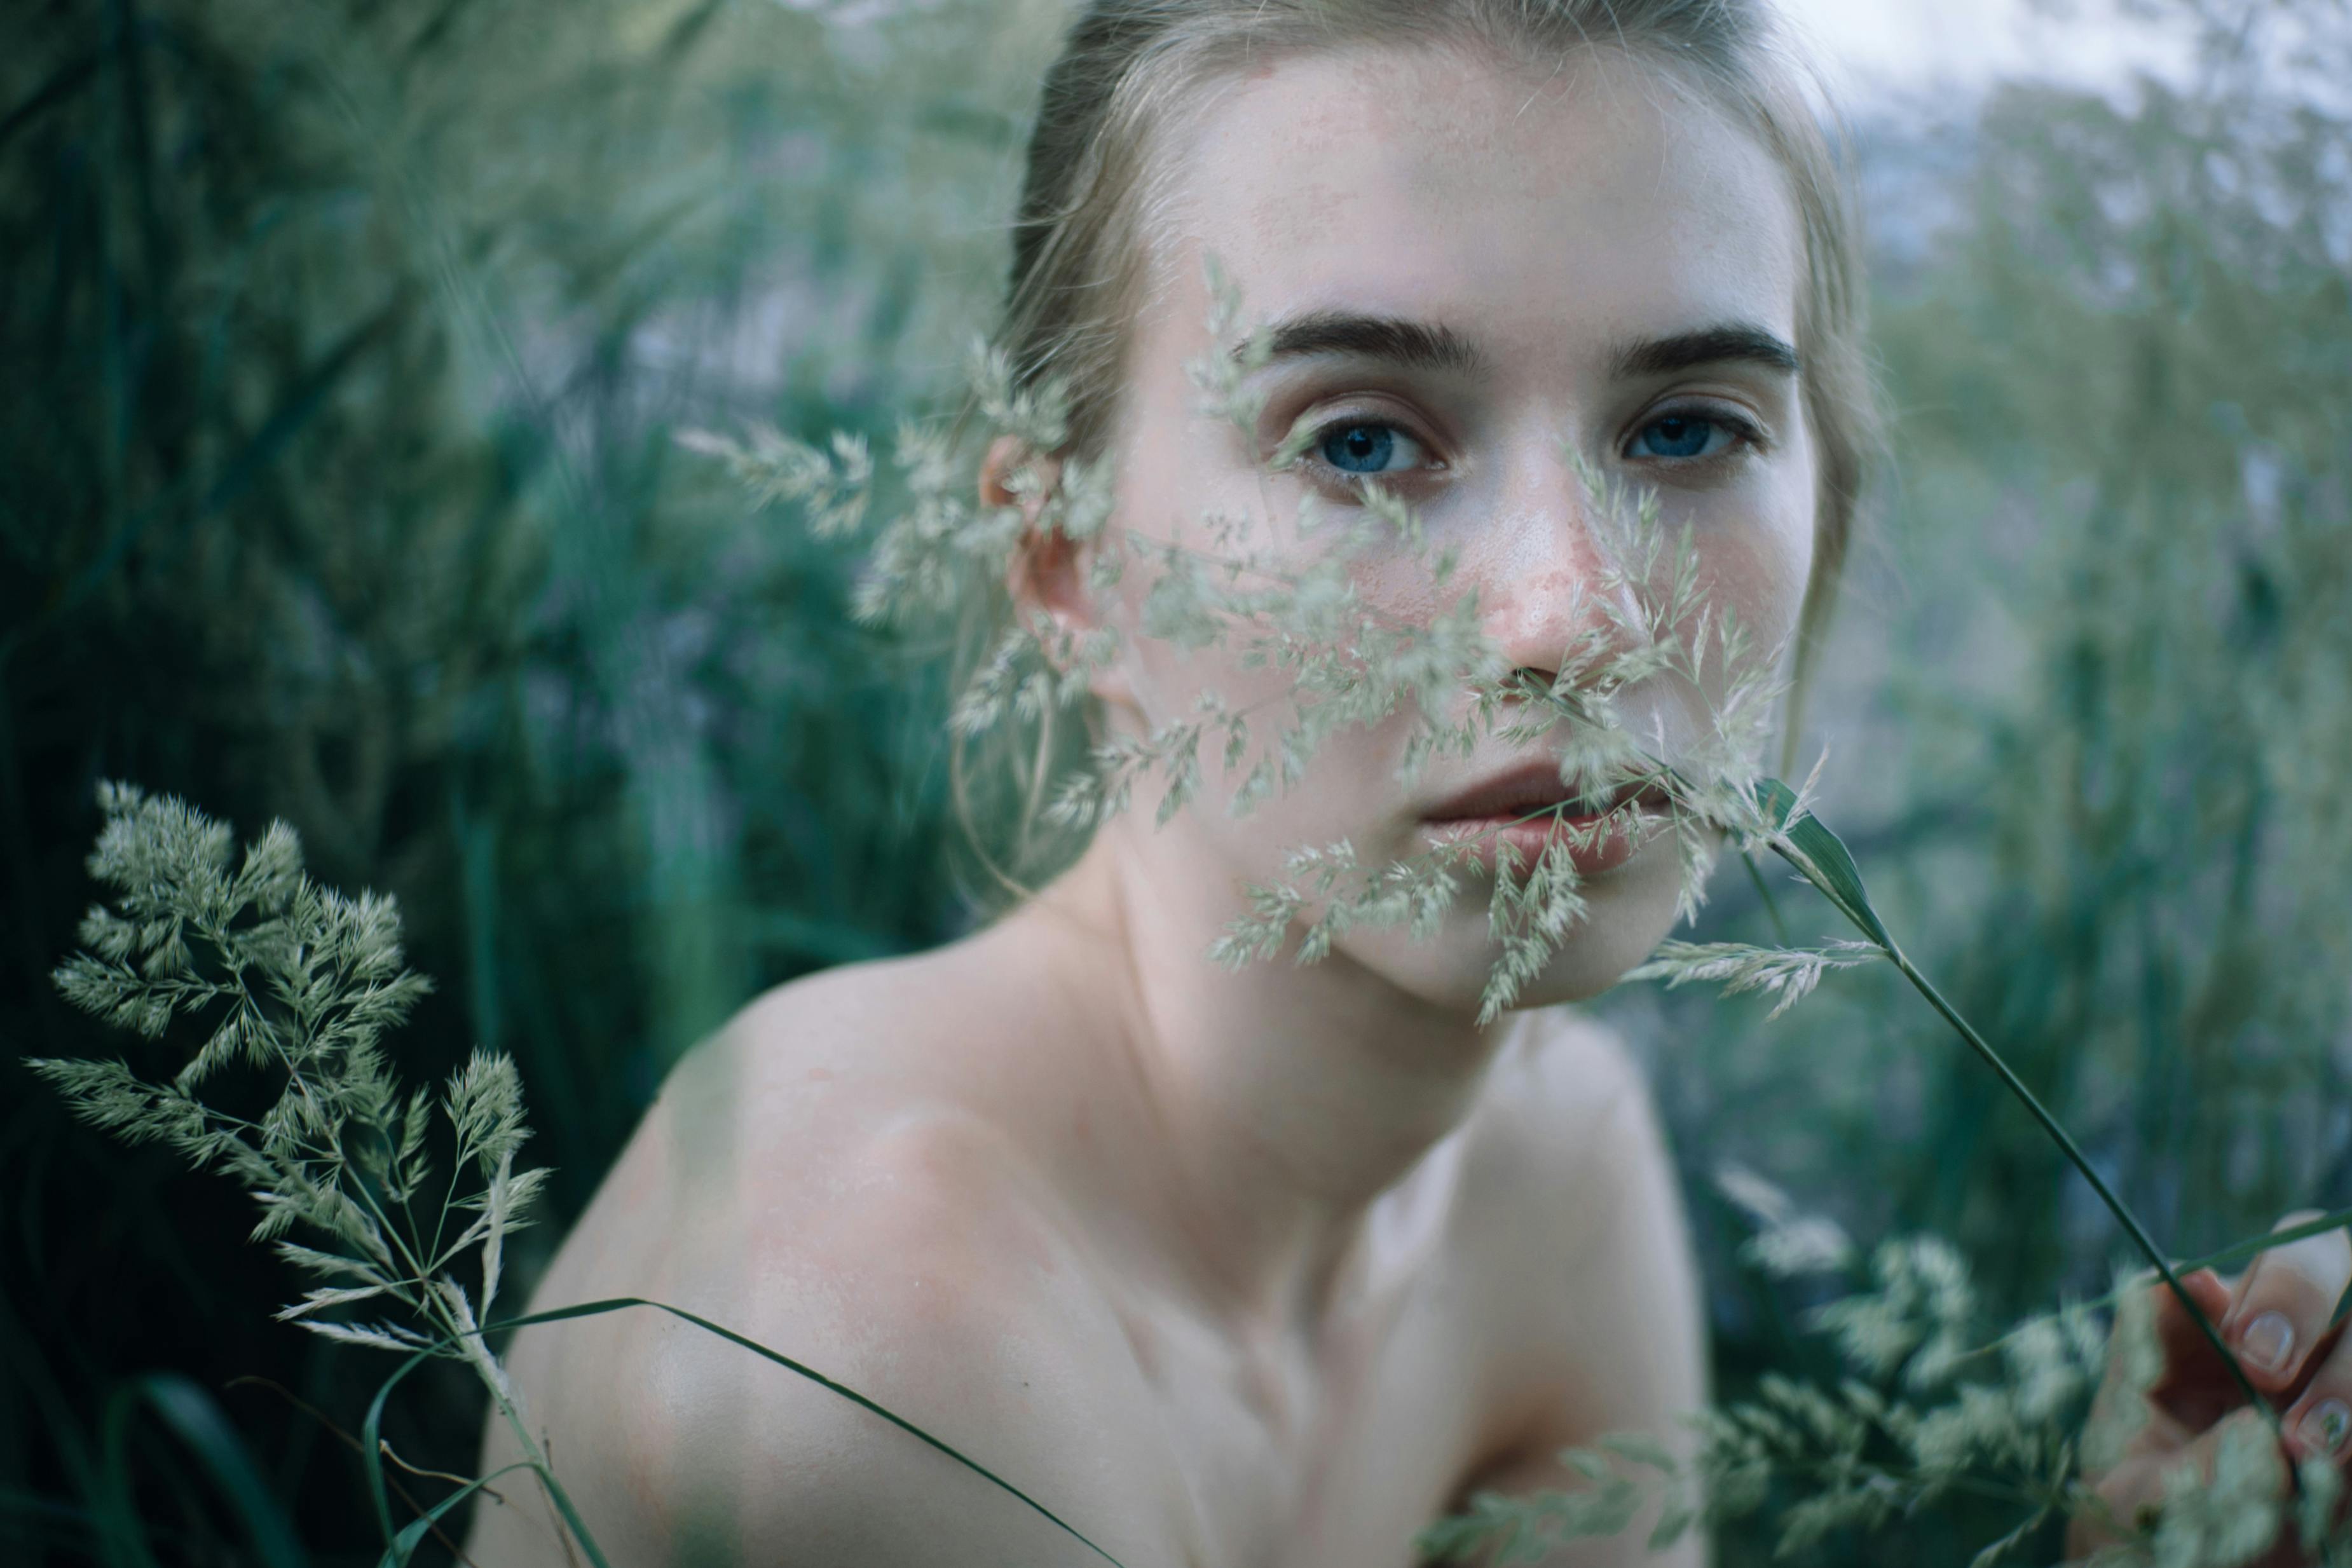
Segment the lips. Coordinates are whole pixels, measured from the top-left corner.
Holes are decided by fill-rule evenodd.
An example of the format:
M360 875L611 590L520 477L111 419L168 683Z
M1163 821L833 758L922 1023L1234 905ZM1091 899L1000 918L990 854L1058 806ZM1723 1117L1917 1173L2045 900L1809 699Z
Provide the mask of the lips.
M1562 780L1556 762L1539 759L1511 768L1463 789L1423 812L1424 831L1438 844L1468 844L1473 858L1491 866L1500 844L1508 844L1522 866L1531 865L1558 842L1580 876L1597 875L1626 862L1638 847L1633 829L1645 842L1667 800L1656 783L1626 782L1598 803L1583 801L1581 789Z
M1465 789L1423 813L1424 822L1449 823L1517 818L1578 800L1580 791L1562 780L1557 764L1544 759L1519 765ZM1664 805L1663 796L1654 784L1629 781L1610 793L1604 805L1588 813L1595 817L1636 797L1658 797L1654 803Z

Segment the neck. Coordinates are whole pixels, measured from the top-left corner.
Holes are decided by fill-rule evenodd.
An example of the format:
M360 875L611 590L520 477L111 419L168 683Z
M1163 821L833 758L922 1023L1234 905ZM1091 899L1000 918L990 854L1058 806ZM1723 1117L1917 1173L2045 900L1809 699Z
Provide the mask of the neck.
M1140 1135L1126 1162L1132 1207L1220 1306L1294 1324L1321 1316L1358 1249L1371 1206L1467 1116L1504 1035L1503 1025L1481 1029L1459 1009L1432 1006L1338 953L1306 967L1280 958L1230 971L1209 963L1205 950L1237 907L1233 890L1202 877L1176 829L1160 833L1121 819L1107 827L1079 863L1040 897L1034 913L1096 935L1083 958L1086 990L1103 998L1128 1068Z

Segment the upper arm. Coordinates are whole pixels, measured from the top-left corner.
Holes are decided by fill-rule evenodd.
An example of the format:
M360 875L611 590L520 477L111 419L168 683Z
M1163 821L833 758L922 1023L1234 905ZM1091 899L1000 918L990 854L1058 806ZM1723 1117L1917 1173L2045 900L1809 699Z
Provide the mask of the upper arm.
M1528 1187L1544 1197L1525 1226L1524 1311L1517 1323L1514 1385L1525 1391L1515 1442L1476 1486L1508 1495L1574 1489L1586 1484L1558 1459L1559 1452L1616 1432L1645 1433L1686 1454L1689 1446L1679 1418L1700 1408L1706 1396L1703 1303L1676 1174L1641 1071L1607 1035L1581 1024L1533 1067L1542 1089L1528 1098L1528 1160L1537 1174ZM1649 1557L1643 1549L1658 1509L1653 1504L1622 1537L1568 1545L1544 1561L1564 1565L1624 1562L1697 1563L1705 1560L1705 1544L1695 1531L1671 1553ZM1653 1472L1634 1471L1645 1488L1657 1484Z
M1104 1479L1089 1473L1108 1447L1072 1393L1034 1261L1047 1244L987 1138L952 1117L904 1116L845 1137L801 1125L772 1104L752 1111L761 1143L794 1149L782 1164L738 1158L734 1175L712 1175L709 1152L676 1148L677 1115L652 1116L537 1295L539 1308L619 1294L660 1300L716 1322L857 1393L934 1436L1086 1531ZM664 1312L643 1307L522 1331L511 1362L558 1474L615 1568L677 1562L738 1561L916 1568L1076 1563L1092 1553L1015 1497L882 1416L789 1368ZM566 1563L551 1510L512 1477L498 1485L509 1502L478 1509L472 1554L488 1568ZM521 1456L495 1418L485 1446L485 1471Z
M590 1384L550 1403L539 1427L557 1473L613 1564L787 1561L814 1568L954 1568L1075 1563L1091 1554L1022 1501L919 1437L836 1393L686 1322L648 1312L612 1366L577 1369ZM1071 1494L1066 1468L1049 1468L1045 1435L1013 1419L1013 1403L974 1386L1002 1376L1013 1363L977 1335L935 1335L896 1357L858 1354L851 1332L809 1333L807 1322L720 1316L714 1319L798 1360L922 1428L1086 1530L1086 1498ZM470 1553L486 1567L567 1563L551 1509L512 1478L500 1484L509 1505L480 1511ZM493 1468L518 1456L502 1432L485 1458ZM887 1330L905 1322L886 1306L872 1326Z

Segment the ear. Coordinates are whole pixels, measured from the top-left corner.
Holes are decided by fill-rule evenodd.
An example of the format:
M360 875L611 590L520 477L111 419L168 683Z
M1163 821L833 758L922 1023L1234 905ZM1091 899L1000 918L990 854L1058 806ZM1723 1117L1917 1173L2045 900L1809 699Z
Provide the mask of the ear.
M1041 512L1061 480L1062 463L1059 457L1041 456L1018 437L1002 434L991 442L982 466L979 489L982 506L992 508L1017 507L1024 517L1024 531L1008 566L1007 589L1024 615L1041 610L1078 632L1090 624L1076 546L1064 534L1040 528Z
M1057 528L1040 526L1041 514L1060 482L1064 464L1058 456L1041 456L1016 436L1000 435L991 443L982 463L979 487L982 505L992 507L1019 507L1027 525L1007 567L1006 588L1024 622L1041 612L1073 638L1101 625L1100 608L1087 580L1086 551L1094 545L1076 542ZM1113 703L1121 699L1127 687L1117 665L1097 672L1090 685L1097 696Z

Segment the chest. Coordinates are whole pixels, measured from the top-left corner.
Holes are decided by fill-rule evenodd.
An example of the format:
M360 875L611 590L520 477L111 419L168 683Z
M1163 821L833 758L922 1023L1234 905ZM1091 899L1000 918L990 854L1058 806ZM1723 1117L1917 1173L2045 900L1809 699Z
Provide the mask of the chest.
M1165 1547L1148 1561L1170 1568L1412 1568L1414 1535L1450 1507L1492 1434L1486 1368L1477 1362L1477 1337L1453 1320L1442 1283L1373 1303L1307 1340L1247 1342L1181 1314L1129 1308L1116 1312L1116 1386L1130 1416L1121 1448L1137 1533Z

